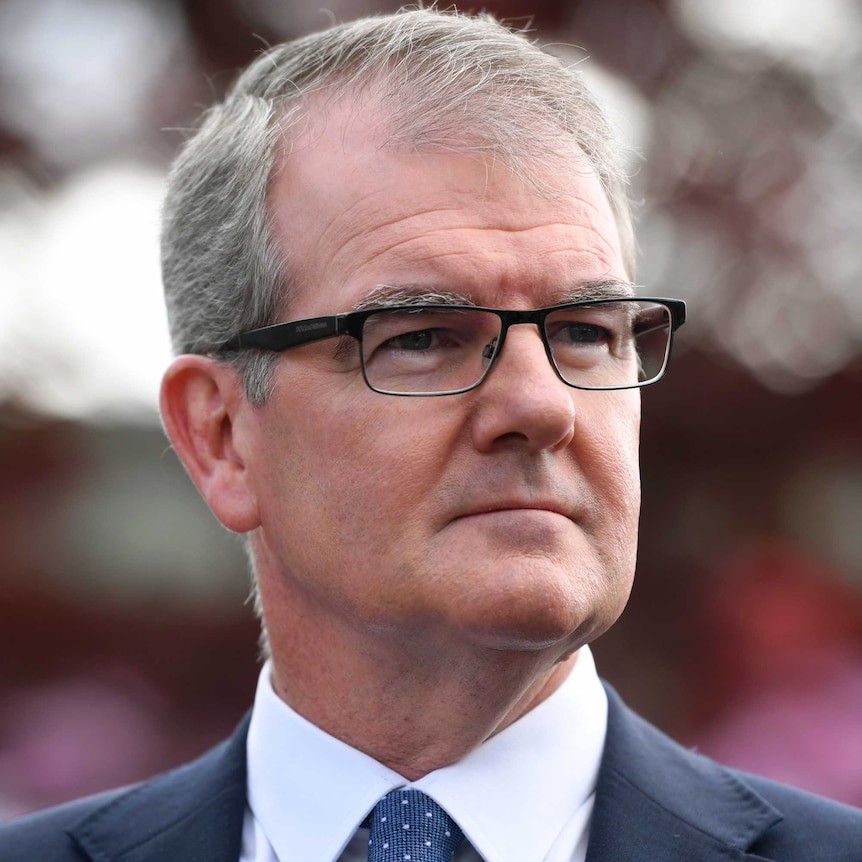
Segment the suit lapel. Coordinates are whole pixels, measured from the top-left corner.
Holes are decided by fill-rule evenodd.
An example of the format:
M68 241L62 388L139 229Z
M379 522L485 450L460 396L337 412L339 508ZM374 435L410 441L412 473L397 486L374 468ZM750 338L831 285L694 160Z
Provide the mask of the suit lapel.
M625 707L614 691L608 687L609 710L607 739L597 789L586 862L610 862L624 858L628 862L717 862L730 857L751 862L761 857L744 854L763 833L782 819L774 808L734 774L715 763L682 748Z
M744 853L750 846L782 818L775 809L737 776L713 762L685 750L629 710L609 687L608 733L598 781L586 862L719 862L730 858L752 862L762 858ZM71 837L92 862L142 862L158 858L170 862L235 862L239 858L246 796L246 718L231 738L195 762L123 792L69 829Z
M167 862L237 862L240 852L246 793L246 755L245 742L248 724L248 715L231 738L196 761L130 789L76 824L68 833L93 862L140 862L144 860L163 859Z

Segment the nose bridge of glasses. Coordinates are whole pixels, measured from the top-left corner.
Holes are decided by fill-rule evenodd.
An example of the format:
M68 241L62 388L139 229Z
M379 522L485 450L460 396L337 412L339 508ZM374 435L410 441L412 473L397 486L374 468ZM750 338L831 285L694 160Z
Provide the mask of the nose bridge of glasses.
M510 327L525 324L535 325L535 332L542 344L544 354L552 369L556 372L555 364L550 349L544 329L544 321L546 314L542 308L532 310L506 310L502 312L497 312L500 319L500 333L485 346L482 355L484 359L494 362L498 361L508 334Z

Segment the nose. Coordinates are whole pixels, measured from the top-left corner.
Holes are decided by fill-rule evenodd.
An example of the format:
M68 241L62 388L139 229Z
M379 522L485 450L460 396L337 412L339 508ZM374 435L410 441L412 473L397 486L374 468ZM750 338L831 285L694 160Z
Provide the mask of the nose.
M491 452L500 447L518 443L531 452L562 449L570 443L574 435L574 389L564 384L551 366L536 326L524 325L510 328L501 351L486 379L476 391L477 401L471 429L475 447L482 452Z

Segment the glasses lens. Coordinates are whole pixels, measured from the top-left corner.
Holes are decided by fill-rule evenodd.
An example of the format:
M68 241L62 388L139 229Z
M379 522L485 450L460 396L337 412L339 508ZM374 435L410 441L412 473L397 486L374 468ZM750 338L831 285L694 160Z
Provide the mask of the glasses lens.
M663 373L669 352L671 321L669 309L660 303L624 300L601 302L558 310L548 315L545 322L546 336L556 365L563 379L575 386L583 388L623 388L640 386L656 381Z
M366 379L371 388L383 393L406 394L435 394L460 391L472 387L481 380L495 351L501 328L499 317L492 313L462 308L417 307L413 308L386 309L369 316L365 321L362 333L362 359Z

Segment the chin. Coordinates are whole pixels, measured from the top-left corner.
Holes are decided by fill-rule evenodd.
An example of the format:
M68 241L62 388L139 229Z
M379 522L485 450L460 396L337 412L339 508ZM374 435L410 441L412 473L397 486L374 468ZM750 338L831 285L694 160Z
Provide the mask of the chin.
M475 641L493 649L515 651L559 650L561 654L568 653L594 640L612 626L624 609L629 590L617 589L617 585L605 582L598 586L589 577L575 582L541 576L533 564L528 574L510 580L503 589L499 583L482 597L477 597L476 614L466 625ZM469 613L466 600L461 602L460 611Z

